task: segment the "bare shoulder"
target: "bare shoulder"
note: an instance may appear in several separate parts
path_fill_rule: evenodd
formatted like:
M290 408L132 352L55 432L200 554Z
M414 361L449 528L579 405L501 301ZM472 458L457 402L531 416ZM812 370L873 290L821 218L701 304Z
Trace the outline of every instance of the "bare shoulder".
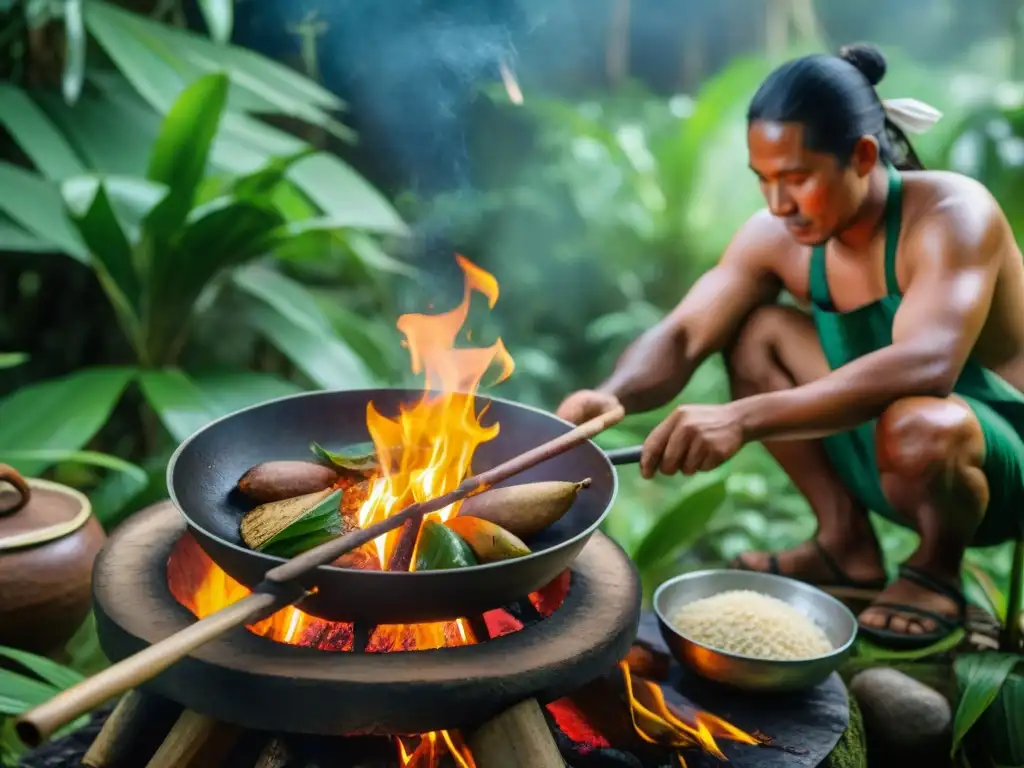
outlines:
M904 213L906 245L914 263L933 259L952 260L965 266L999 260L1007 254L1007 249L1016 247L1009 224L999 204L989 190L977 180L957 173L942 171L925 171L904 174L906 194Z
M778 265L790 261L792 255L801 248L793 239L784 225L765 208L755 213L739 228L722 257L722 263L748 267L778 274Z

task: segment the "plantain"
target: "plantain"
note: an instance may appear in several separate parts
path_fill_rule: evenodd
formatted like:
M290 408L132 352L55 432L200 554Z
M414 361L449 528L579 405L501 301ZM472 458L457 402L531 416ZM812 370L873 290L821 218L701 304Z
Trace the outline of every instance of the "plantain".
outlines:
M484 563L519 557L530 554L530 549L516 536L495 523L479 518L461 515L446 520L445 525L459 535L470 547L479 562Z
M552 525L564 516L572 506L580 492L591 484L591 479L587 478L579 482L557 481L547 481L527 483L492 489L468 499L461 506L458 515L478 518L495 524L521 539L535 535Z

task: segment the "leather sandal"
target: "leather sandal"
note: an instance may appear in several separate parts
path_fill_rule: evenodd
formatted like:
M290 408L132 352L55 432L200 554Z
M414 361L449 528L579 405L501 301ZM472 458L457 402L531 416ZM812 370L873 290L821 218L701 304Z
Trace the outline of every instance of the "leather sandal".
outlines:
M899 570L900 577L919 586L924 589L948 598L957 605L957 617L939 614L924 608L907 604L882 601L871 604L870 608L878 608L889 612L884 627L880 628L859 625L859 632L873 643L894 650L916 650L937 643L967 624L967 601L961 591L936 579L920 569L909 565L900 565ZM928 619L938 625L935 630L923 633L898 632L889 628L892 619L899 614L909 621Z
M768 558L769 566L767 571L753 568L743 562L741 557L735 558L729 566L735 569L769 573L783 576L807 583L840 598L871 600L887 586L887 579L883 577L868 579L854 579L843 570L835 559L823 546L817 538L811 538L811 542L815 547L818 557L831 573L832 579L826 582L816 582L783 573L780 568L777 554L769 554Z

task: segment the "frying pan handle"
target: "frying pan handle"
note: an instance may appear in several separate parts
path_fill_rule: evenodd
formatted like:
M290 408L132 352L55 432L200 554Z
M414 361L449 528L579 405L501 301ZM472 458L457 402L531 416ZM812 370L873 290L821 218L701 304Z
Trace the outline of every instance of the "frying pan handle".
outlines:
M612 464L616 466L639 463L642 453L642 444L633 446L605 451L606 455Z

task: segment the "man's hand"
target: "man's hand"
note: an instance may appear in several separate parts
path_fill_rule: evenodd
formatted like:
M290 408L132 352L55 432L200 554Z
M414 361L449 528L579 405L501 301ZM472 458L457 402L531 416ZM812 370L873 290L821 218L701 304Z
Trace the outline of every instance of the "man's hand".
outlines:
M620 403L617 397L608 393L592 390L580 390L567 397L557 409L556 415L574 424L579 424L592 418L598 417L619 407Z
M714 469L735 455L745 442L739 411L732 402L724 405L684 405L677 408L652 431L644 443L640 467L642 476L650 480L658 470L667 475L680 471L687 475Z

